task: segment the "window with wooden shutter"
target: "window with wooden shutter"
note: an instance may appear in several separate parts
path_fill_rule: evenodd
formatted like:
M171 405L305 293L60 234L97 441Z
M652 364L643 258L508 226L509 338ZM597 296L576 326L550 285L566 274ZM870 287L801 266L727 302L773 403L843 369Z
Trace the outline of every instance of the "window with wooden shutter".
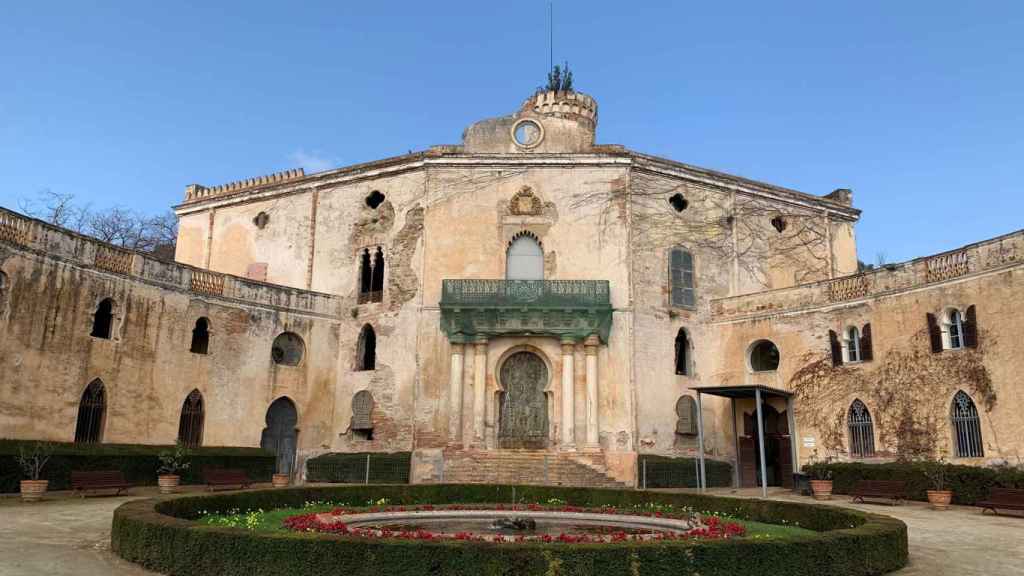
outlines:
M934 314L928 313L926 316L931 348L932 353L938 353L942 351L943 345L942 333L936 317Z
M966 310L962 321L963 339L963 346L969 348L976 348L978 344L978 340L976 312L974 305L969 305Z
M841 345L837 333L833 330L829 330L829 335L831 355L833 366L838 366L843 364Z
M863 326L860 339L861 355L861 360L864 362L869 362L873 360L872 336L871 325L872 324L868 323Z
M695 307L694 274L694 264L692 254L684 249L680 248L675 248L671 250L670 263L671 305L677 307L686 307L691 308Z
M676 433L683 435L698 435L697 425L698 427L697 406L695 400L690 396L684 395L679 398L676 405L677 422L676 427Z

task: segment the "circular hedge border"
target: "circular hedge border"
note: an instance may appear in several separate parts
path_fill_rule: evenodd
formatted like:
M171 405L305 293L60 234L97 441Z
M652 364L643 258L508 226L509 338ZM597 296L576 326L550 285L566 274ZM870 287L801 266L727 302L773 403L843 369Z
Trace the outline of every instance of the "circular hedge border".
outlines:
M880 574L906 566L908 554L907 525L893 518L835 507L775 501L623 490L528 486L464 485L366 485L338 487L312 487L140 500L124 504L114 512L111 540L113 550L121 557L160 572L175 575L296 576L334 574L375 576L472 575L670 575L733 576L739 574L765 576L856 576ZM544 543L499 544L482 542L381 540L321 534L260 532L205 525L195 521L205 513L303 506L305 502L328 501L354 505L387 497L391 505L512 502L513 489L518 503L546 502L554 497L576 507L627 506L653 502L691 507L697 511L721 513L753 521L796 525L817 532L811 535L740 539L586 544Z

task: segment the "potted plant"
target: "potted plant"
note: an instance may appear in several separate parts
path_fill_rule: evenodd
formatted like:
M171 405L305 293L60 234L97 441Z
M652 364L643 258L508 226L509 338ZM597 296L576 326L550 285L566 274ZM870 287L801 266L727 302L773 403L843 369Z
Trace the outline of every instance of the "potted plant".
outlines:
M286 473L274 473L272 476L272 486L276 488L280 488L287 487L290 482L290 475Z
M188 449L182 442L177 441L173 450L165 451L161 452L158 457L160 462L158 469L158 480L159 490L161 494L172 494L176 492L180 483L180 477L179 472L183 471L189 468L190 464L187 460L188 456Z
M832 472L824 463L810 467L810 483L813 495L816 500L830 500L833 488Z
M822 460L812 460L811 464L805 469L810 478L809 481L813 496L817 500L830 500L833 488L832 473L828 466L832 459L830 456Z
M43 469L53 453L53 445L46 442L35 442L30 450L26 450L24 446L20 447L17 461L27 479L20 481L20 488L22 500L26 502L33 502L41 500L43 495L48 489L49 480L39 479Z
M944 457L937 459L928 459L921 462L922 471L928 480L931 489L926 491L928 501L934 510L944 510L948 509L953 495L952 491L947 489L946 483L947 477L947 467Z

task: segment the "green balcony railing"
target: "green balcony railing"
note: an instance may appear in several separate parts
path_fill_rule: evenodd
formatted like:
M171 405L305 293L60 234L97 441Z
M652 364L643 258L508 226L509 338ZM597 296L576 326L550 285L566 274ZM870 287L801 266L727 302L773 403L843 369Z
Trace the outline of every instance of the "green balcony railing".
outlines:
M609 282L602 280L498 280L450 279L443 281L441 303L442 307L494 307L559 309L589 308L610 308Z
M452 342L469 342L504 335L545 335L572 341L579 341L596 334L602 342L607 342L610 332L613 312L610 300L609 282L600 280L496 280L452 279L443 281L440 305L441 315L441 328Z

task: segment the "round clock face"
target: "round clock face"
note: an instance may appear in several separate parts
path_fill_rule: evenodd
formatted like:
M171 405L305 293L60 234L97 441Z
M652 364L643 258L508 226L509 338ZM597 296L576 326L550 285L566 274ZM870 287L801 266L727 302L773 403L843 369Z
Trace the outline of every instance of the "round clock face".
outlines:
M524 147L533 147L540 143L543 136L543 131L539 124L532 120L522 120L515 125L513 129L513 137L517 145Z

